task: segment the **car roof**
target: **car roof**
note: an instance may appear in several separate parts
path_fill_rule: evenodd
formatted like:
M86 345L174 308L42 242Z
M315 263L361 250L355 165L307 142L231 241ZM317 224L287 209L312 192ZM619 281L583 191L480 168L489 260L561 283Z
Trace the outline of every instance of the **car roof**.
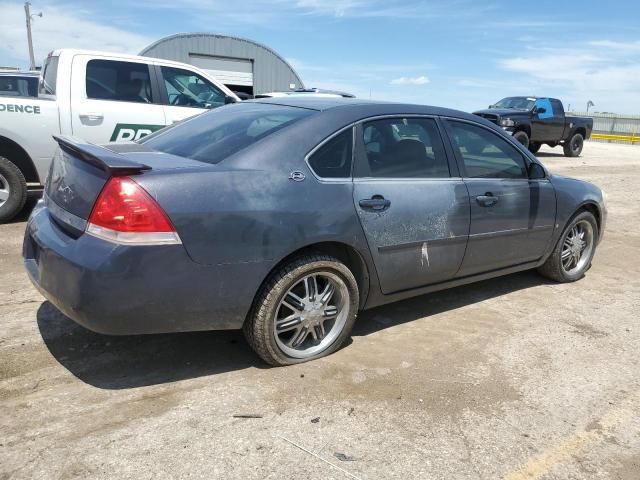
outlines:
M264 103L310 109L321 111L340 106L382 103L369 100L365 100L352 98L347 98L335 96L299 95L284 95L284 96L261 98L248 100L244 102L260 103Z
M179 62L157 57L142 56L120 53L112 51L103 51L79 49L63 48L50 52L49 56L54 56L69 55L67 56L83 55L96 56L98 59L103 57L108 58L112 57L119 59L136 61L146 63L155 62L168 65L173 65L177 67L183 67L187 65L197 70L203 70L196 66L183 62Z
M304 96L285 96L287 97L264 98L249 100L244 102L260 103L305 108L320 111L328 111L336 109L345 110L350 110L354 113L360 112L368 116L377 115L386 115L405 114L426 115L447 116L467 119L477 122L480 117L461 111L434 106L402 103L396 103L356 98L330 97Z

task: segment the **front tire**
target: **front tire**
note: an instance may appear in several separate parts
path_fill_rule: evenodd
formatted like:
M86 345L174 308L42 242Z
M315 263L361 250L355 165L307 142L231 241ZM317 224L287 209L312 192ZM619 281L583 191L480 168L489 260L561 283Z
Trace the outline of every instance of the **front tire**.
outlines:
M25 177L17 166L5 158L0 156L0 223L4 223L12 219L15 215L21 211L25 204L27 199L27 187Z
M598 227L595 217L590 212L582 211L572 218L566 227L552 253L543 265L538 268L539 273L546 277L561 283L573 282L582 278L590 267L595 251L598 234Z
M523 145L525 148L529 148L530 141L529 137L526 132L522 131L518 131L513 134L513 138Z
M259 356L270 365L281 366L305 362L331 354L341 346L349 335L355 321L359 304L358 285L351 271L336 258L322 254L308 254L294 259L274 272L260 290L243 328L247 341Z
M583 149L584 139L581 133L577 133L572 136L570 140L563 145L564 155L568 157L578 157Z
M528 149L531 153L536 154L539 150L541 147L541 143L535 142L530 142L528 146Z

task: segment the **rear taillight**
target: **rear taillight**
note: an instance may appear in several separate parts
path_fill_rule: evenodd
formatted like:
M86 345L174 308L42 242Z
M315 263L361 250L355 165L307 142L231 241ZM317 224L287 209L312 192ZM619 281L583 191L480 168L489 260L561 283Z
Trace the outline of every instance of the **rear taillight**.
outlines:
M106 183L97 199L89 218L86 231L90 234L106 240L118 243L136 245L180 244L181 241L174 227L166 214L155 200L137 183L129 177L111 177Z

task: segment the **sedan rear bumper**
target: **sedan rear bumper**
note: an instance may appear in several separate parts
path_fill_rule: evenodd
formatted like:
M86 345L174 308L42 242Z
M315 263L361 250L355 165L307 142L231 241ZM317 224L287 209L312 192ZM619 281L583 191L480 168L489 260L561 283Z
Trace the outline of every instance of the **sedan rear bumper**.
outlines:
M268 266L262 263L206 266L193 262L182 245L140 246L117 245L87 234L75 238L67 234L52 218L45 206L40 201L30 219L26 229L23 250L24 263L33 284L48 300L67 316L81 325L98 333L118 335L241 328L259 284L268 270Z

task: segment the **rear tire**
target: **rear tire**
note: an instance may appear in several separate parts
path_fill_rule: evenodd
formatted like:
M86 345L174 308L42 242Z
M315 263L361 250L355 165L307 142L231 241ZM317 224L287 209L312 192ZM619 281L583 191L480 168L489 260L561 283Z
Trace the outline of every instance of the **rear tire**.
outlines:
M531 153L536 154L539 150L541 147L541 143L535 142L530 142L528 148L528 149Z
M598 228L596 219L590 212L581 211L570 220L552 253L543 265L538 268L538 272L543 276L561 283L573 282L582 278L590 267L595 252L598 235ZM572 253L576 253L580 250L580 257L573 260L569 258ZM585 242L585 246L581 250L576 243ZM579 232L583 232L582 238ZM575 238L580 240L573 240Z
M563 145L564 155L568 157L578 157L583 149L584 139L581 133L577 133L572 136L570 140Z
M519 132L514 133L513 138L523 145L525 148L529 148L530 141L529 137L526 132L522 131L517 131Z
M0 223L5 223L13 218L21 211L25 204L27 199L27 187L25 177L19 168L6 158L0 156Z
M260 290L243 328L246 339L255 352L267 363L274 366L281 366L301 363L328 355L339 349L349 335L356 319L359 303L358 285L351 271L336 258L323 254L308 254L295 258L281 267L270 276Z

